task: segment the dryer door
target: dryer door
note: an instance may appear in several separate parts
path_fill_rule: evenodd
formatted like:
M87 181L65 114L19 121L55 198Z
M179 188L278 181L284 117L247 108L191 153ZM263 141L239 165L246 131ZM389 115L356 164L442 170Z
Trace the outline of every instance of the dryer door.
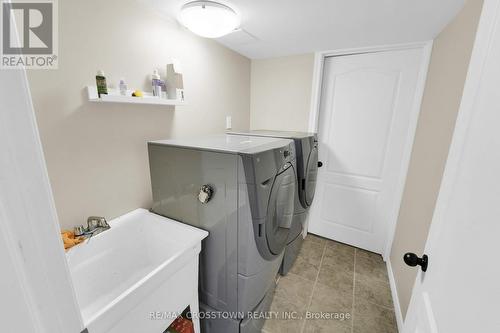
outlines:
M317 146L313 146L308 158L305 172L304 189L304 195L305 203L307 207L311 205L314 197L317 178L318 170L318 150Z
M265 225L267 243L271 252L276 255L280 254L283 250L286 244L292 222L294 210L294 199L296 187L296 175L293 167L291 165L275 177L270 194Z

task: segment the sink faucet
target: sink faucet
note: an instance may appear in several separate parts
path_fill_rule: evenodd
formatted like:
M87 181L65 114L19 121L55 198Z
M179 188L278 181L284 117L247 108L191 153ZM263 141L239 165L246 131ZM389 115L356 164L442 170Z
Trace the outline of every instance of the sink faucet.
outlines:
M82 225L75 227L75 236L91 237L106 230L110 229L110 225L107 222L105 217L95 216L90 216L87 220L87 226L86 228Z
M106 230L110 228L109 224L107 222L105 217L95 216L89 216L87 220L87 232L92 232L100 228Z

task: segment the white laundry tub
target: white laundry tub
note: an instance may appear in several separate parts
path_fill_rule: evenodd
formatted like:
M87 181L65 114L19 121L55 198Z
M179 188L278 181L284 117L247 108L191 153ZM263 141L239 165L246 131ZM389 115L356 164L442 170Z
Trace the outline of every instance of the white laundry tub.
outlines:
M201 249L201 240L209 235L206 231L159 216L143 209L137 209L109 222L111 229L97 235L67 252L67 258L77 298L85 326L90 333L137 333L162 333L175 318L174 313L182 311L189 305L192 312L198 312L198 255ZM193 318L196 331L199 332L199 322Z

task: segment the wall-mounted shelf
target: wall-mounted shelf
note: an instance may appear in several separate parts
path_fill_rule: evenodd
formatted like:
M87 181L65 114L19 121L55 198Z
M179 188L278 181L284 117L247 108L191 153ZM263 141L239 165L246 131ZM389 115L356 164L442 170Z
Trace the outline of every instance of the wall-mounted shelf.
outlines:
M142 93L145 95L142 97L134 97L130 96L132 91L127 92L127 96L121 95L117 89L108 89L108 95L102 95L99 99L96 86L87 86L88 98L90 102L107 103L120 103L137 104L160 105L176 106L181 105L185 105L184 101L161 98L154 96L150 93Z

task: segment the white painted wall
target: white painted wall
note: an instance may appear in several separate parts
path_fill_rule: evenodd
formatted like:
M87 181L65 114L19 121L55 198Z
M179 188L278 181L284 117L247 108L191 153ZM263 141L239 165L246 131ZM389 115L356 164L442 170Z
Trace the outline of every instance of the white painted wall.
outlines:
M256 60L252 60L251 67L251 84L250 125L251 129L267 129L301 131L307 131L311 104L311 94L314 59L314 54L306 54L304 55Z
M61 226L67 228L83 223L88 215L100 215L112 218L139 207L148 208L152 205L146 141L173 137L192 136L225 131L225 115L231 115L233 129L247 130L249 126L250 84L250 60L222 46L214 41L197 37L137 1L131 0L87 1L65 0L59 2L59 69L53 71L35 70L29 71L29 79L49 173ZM97 104L86 101L84 86L95 83L95 73L99 68L105 71L109 83L114 85L123 76L130 86L149 90L152 68L164 69L172 57L180 60L183 66L187 106L177 108L115 104Z

